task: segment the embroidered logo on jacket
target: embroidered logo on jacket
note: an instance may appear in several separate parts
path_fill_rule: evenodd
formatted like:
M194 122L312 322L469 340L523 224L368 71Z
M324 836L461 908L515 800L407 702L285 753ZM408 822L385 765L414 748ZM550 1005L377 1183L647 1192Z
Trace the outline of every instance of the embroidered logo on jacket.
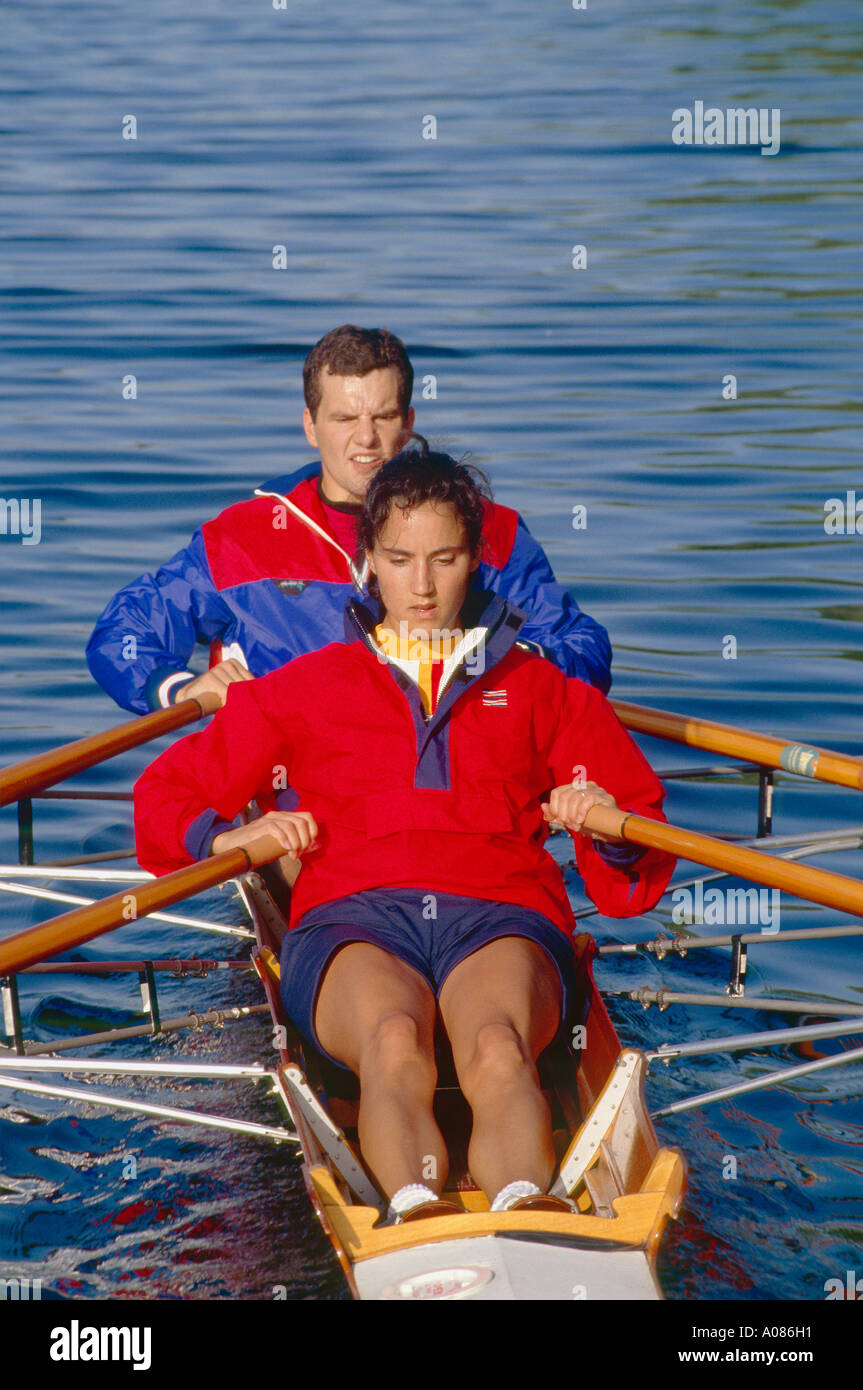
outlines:
M283 594L294 595L302 593L309 583L305 580L280 580L277 585Z
M482 695L482 702L484 706L495 707L507 707L507 693L505 689L499 690L483 690Z

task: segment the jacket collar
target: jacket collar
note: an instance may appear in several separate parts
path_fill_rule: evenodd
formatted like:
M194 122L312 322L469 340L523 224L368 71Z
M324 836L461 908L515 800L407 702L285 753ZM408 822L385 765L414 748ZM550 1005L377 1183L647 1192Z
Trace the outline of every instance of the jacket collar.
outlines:
M350 576L358 593L364 592L368 571L368 562L359 570L353 559L342 547L329 530L327 519L317 489L306 489L299 502L290 495L304 483L314 480L321 472L319 465L313 463L293 473L273 480L255 489L255 496L268 496L277 498L304 524L343 556Z
M485 656L483 677L506 656L518 639L519 632L527 621L527 615L512 605L500 595L487 590L473 589L469 591L462 615L465 628L485 627L487 631L484 644ZM384 614L380 600L368 595L361 600L351 598L345 608L345 638L347 642L361 641L377 655L378 651L373 635ZM472 675L463 667L454 677L449 689L454 689L461 693L476 680L480 678L480 674Z
M302 482L312 479L321 474L321 466L319 462L312 462L289 474L281 475L261 484L255 491L255 495L269 495L273 493L287 494Z

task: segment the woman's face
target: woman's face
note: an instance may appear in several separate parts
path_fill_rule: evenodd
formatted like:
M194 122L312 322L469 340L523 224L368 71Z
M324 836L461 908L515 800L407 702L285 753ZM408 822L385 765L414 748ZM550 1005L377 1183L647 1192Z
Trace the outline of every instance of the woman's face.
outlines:
M376 538L371 557L371 567L377 579L385 615L383 624L399 633L405 623L407 633L427 638L460 628L460 615L472 573L479 566L479 553L471 555L465 528L451 504L428 502L407 511L393 504L386 523Z

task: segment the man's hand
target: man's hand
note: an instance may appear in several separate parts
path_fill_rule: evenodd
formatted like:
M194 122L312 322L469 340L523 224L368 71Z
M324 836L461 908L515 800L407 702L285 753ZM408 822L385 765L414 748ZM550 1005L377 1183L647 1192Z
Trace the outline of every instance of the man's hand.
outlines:
M212 693L218 696L221 706L225 705L229 685L237 681L249 681L255 679L245 666L237 659L231 658L216 665L205 674L200 676L180 687L174 703L178 704L185 700L198 697L206 693Z
M229 831L222 832L215 837L211 846L211 855L240 847L247 847L256 840L271 835L285 847L286 857L296 860L305 852L317 848L318 827L310 812L290 812L272 811L250 823Z
M554 788L550 794L549 801L541 804L545 821L559 823L572 832L582 834L596 840L614 843L614 838L584 828L583 822L591 807L600 805L618 809L614 798L593 781L577 784L567 784Z

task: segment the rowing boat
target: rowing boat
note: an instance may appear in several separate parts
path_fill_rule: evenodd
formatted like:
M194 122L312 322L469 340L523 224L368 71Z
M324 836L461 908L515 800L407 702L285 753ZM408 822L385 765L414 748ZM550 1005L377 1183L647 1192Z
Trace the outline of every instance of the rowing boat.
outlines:
M269 866L282 849L259 840L257 852L234 850L152 882L149 875L96 865L85 855L75 865L33 865L32 800L46 785L99 760L100 751L88 741L0 774L0 800L18 800L21 865L0 865L0 891L78 905L46 923L0 938L0 1003L7 1046L0 1045L0 1089L61 1099L70 1109L83 1103L226 1131L300 1149L310 1201L344 1271L351 1294L360 1299L657 1299L656 1259L664 1229L684 1198L686 1164L679 1150L659 1144L653 1121L863 1059L863 1047L849 1048L683 1099L649 1114L644 1095L645 1075L651 1062L853 1037L863 1031L863 1008L811 998L750 997L744 990L748 947L863 935L863 924L705 935L692 928L646 940L596 944L583 932L573 940L577 985L569 1032L545 1052L538 1068L553 1116L559 1165L552 1192L574 1198L573 1213L525 1211L492 1214L465 1166L471 1114L456 1084L445 1039L438 1039L439 1082L434 1107L451 1156L448 1194L465 1214L430 1216L400 1225L384 1225L385 1200L366 1168L357 1137L357 1082L304 1044L282 1011L278 963L285 922L284 888ZM800 898L863 917L863 888L857 880L792 862L798 857L861 847L861 829L793 836L773 836L770 808L773 769L856 788L863 778L861 760L816 749L788 758L789 744L714 725L694 724L632 706L626 717L651 723L650 733L727 753L748 752L760 775L758 833L754 840L730 843L594 807L588 827L642 844L654 844L720 871L694 882L696 886L730 874L773 885ZM593 960L650 955L661 962L701 949L731 951L731 973L725 993L694 994L626 987L604 991L643 1004L712 1006L824 1017L827 1021L658 1046L650 1052L622 1046L593 977ZM31 973L115 975L123 970L141 980L144 1023L42 1042L23 1036L18 989ZM56 1086L52 1074L261 1082L278 1094L291 1120L291 1128L118 1096L116 1090ZM80 947L95 937L151 913L171 928L225 933L253 946L251 960L82 959ZM161 1046L166 1034L266 1015L272 1020L279 1055L275 1065L164 1057ZM159 1005L157 983L166 976L194 981L219 969L230 979L252 969L261 982L264 1001L167 1017ZM235 882L254 930L158 911L219 882ZM120 893L95 901L25 881L39 878L121 883ZM156 1057L112 1061L106 1044L149 1036ZM726 775L734 767L664 771L663 778ZM130 731L111 736L105 757L129 745ZM70 1052L96 1047L96 1054L70 1058ZM73 949L77 958L56 960Z
M355 1078L303 1043L283 1010L279 990L279 952L286 923L262 874L250 874L241 881L241 893L254 923L257 945L255 964L266 994L279 1045L278 1087L302 1143L304 1178L311 1202L340 1262L354 1297L366 1300L455 1299L654 1299L660 1296L653 1269L662 1230L679 1209L685 1185L685 1162L679 1150L660 1146L644 1101L645 1058L640 1051L622 1047L593 979L593 938L583 933L574 938L576 988L572 1037L557 1039L539 1061L540 1078L553 1115L560 1165L551 1193L575 1199L577 1212L489 1212L489 1201L472 1180L466 1162L471 1116L456 1082L445 1038L439 1036L435 1113L447 1143L451 1169L444 1195L465 1208L465 1215L432 1216L394 1227L381 1224L388 1203L363 1165L356 1138L358 1092Z

